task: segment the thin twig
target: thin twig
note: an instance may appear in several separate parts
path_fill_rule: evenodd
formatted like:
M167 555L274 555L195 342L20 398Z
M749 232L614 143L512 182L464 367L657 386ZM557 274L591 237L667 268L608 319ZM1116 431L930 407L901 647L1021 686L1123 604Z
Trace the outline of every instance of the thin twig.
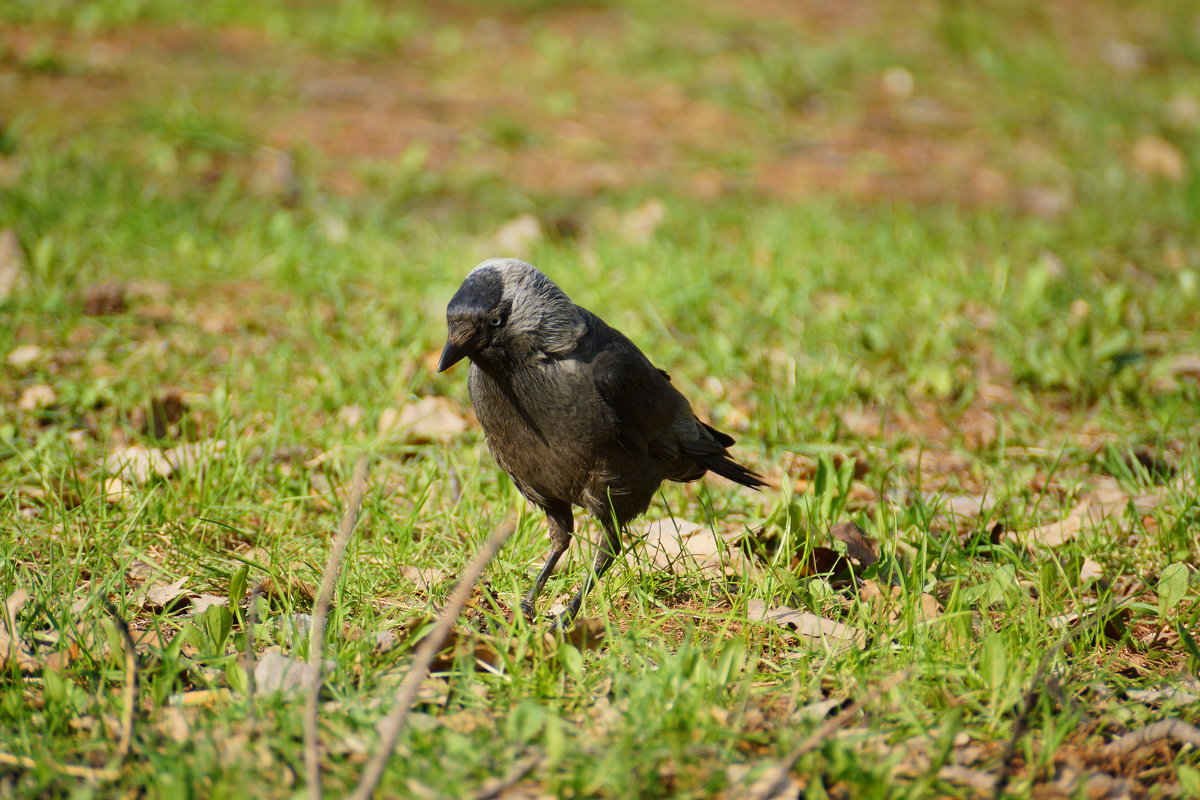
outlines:
M244 647L242 655L243 670L246 677L247 709L247 716L252 729L256 719L255 698L257 689L255 672L256 666L256 659L254 645L254 628L256 624L257 602L262 593L260 584L253 587L250 594L248 606L244 620Z
M862 697L852 703L839 713L822 724L773 767L771 771L755 782L760 787L755 791L753 786L746 796L750 800L772 800L787 789L788 777L795 764L805 755L818 747L833 734L854 719L862 708L871 703L888 691L905 681L911 673L911 669L905 669L888 677L875 686Z
M467 566L445 607L441 610L434 629L421 640L404 681L397 691L394 706L382 723L380 742L349 800L368 800L377 788L387 764L393 752L419 689L433 661L454 624L458 615L471 596L474 586L486 567L513 532L515 526L505 525L493 532L482 548Z
M114 781L119 779L120 774L119 770L108 768L95 768L78 765L61 764L48 760L39 761L29 757L17 755L5 752L0 752L0 765L13 766L25 769L32 769L42 765L48 765L56 772L72 777L88 778L99 781Z
M339 529L329 554L313 609L310 635L309 658L310 667L304 718L304 751L309 797L313 800L320 800L321 796L318 724L318 707L322 676L324 642L327 617L339 568L351 534L357 524L367 483L368 457L362 454L357 460L352 477L349 496Z
M501 778L489 779L475 794L473 800L496 800L517 784L542 764L545 759L541 753L533 753L515 762L506 774Z
M135 711L137 706L139 685L136 652L136 646L128 625L114 605L106 599L105 606L122 637L125 653L125 680L119 742L115 759L118 763L124 761L129 755L131 748Z
M3 612L3 620L8 636L8 652L4 658L0 658L0 662L7 661L15 664L18 660L19 642L14 607L18 608L28 600L28 591L22 588L15 591L9 597L0 599L0 608Z
M1139 729L1126 733L1110 743L1100 748L1100 755L1107 757L1124 757L1144 746L1165 740L1170 740L1200 748L1200 728L1179 719L1169 719L1156 722Z
M1110 600L1088 617L1081 617L1079 624L1062 635L1058 641L1045 652L1039 662L1029 686L1024 695L1021 710L1013 723L1012 733L1001 757L998 774L995 779L993 800L997 800L1003 795L1011 777L1010 762L1018 744L1028 726L1028 722L1049 666L1054 657L1070 643L1084 632L1098 623L1103 623L1122 604L1133 596L1127 595Z

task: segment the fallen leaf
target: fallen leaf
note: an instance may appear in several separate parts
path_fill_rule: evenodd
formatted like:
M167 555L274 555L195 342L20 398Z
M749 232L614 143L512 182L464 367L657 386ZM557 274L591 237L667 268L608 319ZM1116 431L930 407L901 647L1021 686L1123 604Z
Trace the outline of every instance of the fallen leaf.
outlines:
M864 580L858 594L860 600L872 608L876 615L891 622L895 622L901 616L902 606L901 602L902 590L900 586L889 586L886 593L878 583L872 580Z
M445 397L430 395L400 409L388 408L381 413L378 425L378 435L385 436L397 431L403 432L407 440L419 442L446 441L468 429L468 422L453 401Z
M252 593L260 595L270 602L281 603L289 603L299 605L311 605L315 596L316 588L313 584L293 576L285 581L278 581L271 577L264 578L253 588Z
M161 450L134 444L119 448L106 457L104 467L106 471L117 476L123 480L136 484L143 483L153 476L168 477L174 469Z
M1200 379L1200 354L1185 354L1176 355L1167 365L1167 371L1174 376L1185 376Z
M19 638L11 635L6 629L0 629L0 669L7 669L11 663L15 663L19 671L26 674L36 673L42 670L42 665L36 657L28 644Z
M9 365L17 369L22 369L31 365L40 360L43 356L43 351L41 347L35 344L26 344L15 347L7 356L6 361Z
M12 592L5 598L4 605L4 619L0 621L7 627L10 620L15 620L21 609L28 601L30 596L27 590L23 588L19 588Z
M423 590L427 590L433 586L444 582L448 576L444 570L434 567L419 568L411 565L406 565L399 568L400 576Z
M622 215L619 224L619 233L626 243L637 245L644 244L652 239L655 233L665 220L667 212L667 208L664 202L657 198L650 198L636 208Z
M5 228L0 234L0 302L5 301L26 284L25 264L24 257L19 241L14 231Z
M349 428L357 428L360 424L365 416L365 412L361 405L354 404L341 407L338 411L336 417L339 422Z
M771 623L788 630L803 642L810 644L820 643L835 651L852 648L863 649L867 643L867 634L863 630L806 612L799 612L787 607L779 607L768 610L764 602L758 599L750 599L747 604L748 620Z
M649 565L679 575L695 571L711 573L741 574L753 568L739 548L732 546L742 536L742 532L717 534L708 528L686 520L667 518L651 521L642 532ZM631 550L626 556L631 566L642 562L641 554Z
M143 653L155 651L161 651L165 649L171 644L171 640L158 628L148 628L145 630L132 633L135 649L139 653Z
M1049 547L1056 547L1074 538L1083 530L1100 526L1106 519L1122 516L1130 505L1137 513L1146 513L1158 506L1166 497L1166 493L1162 492L1131 496L1116 486L1114 481L1103 486L1084 498L1062 520L1021 532L1009 531L1005 534L1010 540L1022 544L1034 544Z
M1090 558L1085 557L1083 564L1081 565L1079 577L1080 583L1086 584L1103 576L1103 569L1102 565Z
M293 694L307 685L313 673L313 667L306 661L274 651L268 650L260 655L256 662L254 672L256 689L265 694Z
M106 457L104 464L106 471L126 481L136 484L143 483L152 477L166 478L178 472L194 468L223 453L226 443L222 440L204 440L197 442L185 444L165 450L145 447L137 444L120 447Z
M877 550L864 531L855 522L849 521L834 525L831 529L832 536L846 545L846 551L848 556L858 562L861 567L866 567L878 560Z
M1185 176L1187 166L1184 156L1175 145L1158 136L1146 135L1138 139L1133 145L1131 157L1135 169L1149 176L1164 178L1177 183Z
M1124 636L1128 621L1131 619L1132 613L1128 607L1122 607L1110 611L1107 618L1103 620L1103 630L1107 638L1118 641ZM1055 616L1047 619L1047 624L1053 629L1070 629L1076 627L1089 616L1094 616L1094 610L1090 610L1083 613L1074 612Z
M588 651L598 649L606 639L607 631L605 620L600 618L577 618L569 630L562 633L563 639L581 651ZM556 634L548 633L548 648L553 648L556 643Z
M27 411L45 408L53 405L57 400L57 395L51 386L44 384L35 384L24 389L18 400L18 409Z
M1182 127L1195 128L1200 125L1200 100L1195 96L1185 91L1181 91L1173 95L1166 107L1167 116L1175 124Z
M543 236L542 226L537 216L530 214L523 214L506 223L499 228L493 238L494 245L498 251L504 254L518 257L523 257L529 254L535 244L542 240Z
M250 190L261 196L281 198L285 204L292 204L298 200L302 188L297 175L295 159L290 151L267 146L259 146L253 155L250 177L248 183Z
M123 314L127 309L126 291L122 285L114 283L104 283L89 287L83 301L83 312L85 316L103 316Z
M160 735L179 744L183 744L189 740L191 732L190 721L187 714L181 706L167 706L161 709L160 715L152 724L152 728Z
M312 629L313 618L311 614L303 613L280 614L275 619L275 625L285 643L294 644L309 641Z
M115 504L120 504L128 500L133 496L133 492L127 488L123 481L115 477L105 478L103 486L103 498L106 503Z
M154 438L162 438L167 434L169 425L179 422L185 415L187 408L183 392L177 389L170 389L152 396L147 405L139 405L130 414L130 424L141 434L148 435Z
M834 583L842 584L853 580L853 572L850 560L843 554L831 548L822 546L815 546L797 554L791 565L791 571L798 577L823 577Z
M201 614L208 608L215 605L220 606L229 606L229 600L227 597L209 594L201 594L192 597L190 602L188 616L197 616Z
M170 448L164 454L174 473L193 469L206 463L210 460L222 456L227 443L223 440L207 439Z
M172 610L182 605L182 601L192 595L189 591L183 588L186 578L181 578L171 583L158 582L145 585L139 592L141 596L139 605L158 611L167 611Z

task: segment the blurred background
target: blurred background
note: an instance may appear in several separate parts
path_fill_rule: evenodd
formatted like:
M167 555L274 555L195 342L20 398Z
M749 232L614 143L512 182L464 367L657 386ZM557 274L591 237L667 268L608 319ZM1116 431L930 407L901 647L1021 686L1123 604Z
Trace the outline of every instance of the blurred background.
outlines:
M604 652L523 663L503 675L462 669L470 690L437 695L391 766L392 794L465 798L543 740L551 763L538 796L704 797L741 779L723 766L789 752L829 712L916 658L912 681L870 714L883 739L823 738L806 792L840 796L927 796L953 742L1008 765L1019 719L1042 738L1016 749L1063 797L1087 747L1156 791L1186 794L1199 772L1169 776L1165 742L1128 759L1094 749L1095 740L1167 711L1125 710L1123 681L1174 680L1196 652L1194 590L1200 503L1200 4L1193 0L217 0L0 0L0 594L31 649L0 686L0 738L19 755L100 766L113 753L125 666L102 604L111 600L137 632L164 632L139 676L148 708L119 781L128 793L175 797L196 784L241 797L248 782L291 796L299 773L299 704L280 700L246 721L240 701L181 711L171 699L184 690L242 691L233 640L248 585L262 587L259 644L302 654L284 621L310 610L358 453L373 454L365 510L337 589L324 719L330 784L347 793L410 639L496 525L517 525L475 604L500 625L546 551L545 527L488 456L467 399L465 369L435 374L448 298L482 258L521 255L639 344L773 488L754 494L717 479L665 487L631 540L686 522L723 554L754 551L749 579L640 564L612 571L586 610L612 622ZM856 523L903 584L905 619L822 578L808 557L845 521ZM792 606L869 630L873 649L838 656L750 625L749 601ZM1085 608L1130 590L1136 617L1112 642L1082 618ZM86 791L43 764L0 783L30 797ZM1024 694L1041 649L1063 652L1062 691ZM905 756L883 743L930 745L909 784L893 769ZM482 715L455 733L431 719L463 703ZM546 597L568 591L586 555L577 547L574 572L552 579ZM736 679L745 652L763 661Z
M79 426L132 440L144 434L148 404L168 390L184 394L195 431L210 431L230 415L277 437L325 445L345 437L344 409L360 408L371 430L382 407L427 394L450 396L466 414L463 380L431 374L446 298L474 263L490 255L523 255L644 345L720 424L790 451L863 450L846 432L897 451L916 443L990 447L1002 415L1009 435L1036 440L1065 426L1072 436L1128 436L1127 411L1187 405L1196 393L1200 210L1200 11L1188 0L1064 2L787 2L476 0L421 2L278 0L181 4L168 0L8 0L0 9L0 335L8 360L0 388L19 408L4 418L7 432L50 437ZM1097 418L1096 403L1122 413Z

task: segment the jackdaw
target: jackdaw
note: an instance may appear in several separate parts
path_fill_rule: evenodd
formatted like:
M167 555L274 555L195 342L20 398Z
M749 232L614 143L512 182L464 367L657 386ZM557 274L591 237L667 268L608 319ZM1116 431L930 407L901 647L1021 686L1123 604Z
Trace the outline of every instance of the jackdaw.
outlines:
M574 528L572 505L583 507L598 520L605 533L592 570L557 622L565 626L573 619L594 581L601 578L621 549L621 533L631 520L645 511L663 480L694 481L711 471L752 489L767 485L759 475L734 461L726 450L735 440L696 418L688 401L627 337L584 308L575 305L559 287L533 266L518 259L494 259L481 262L465 279L447 307L448 339L437 367L440 373L466 357L472 362L468 380L469 394L493 457L511 477L521 494L547 514L552 550L520 608L532 621L535 600L560 557L568 549Z

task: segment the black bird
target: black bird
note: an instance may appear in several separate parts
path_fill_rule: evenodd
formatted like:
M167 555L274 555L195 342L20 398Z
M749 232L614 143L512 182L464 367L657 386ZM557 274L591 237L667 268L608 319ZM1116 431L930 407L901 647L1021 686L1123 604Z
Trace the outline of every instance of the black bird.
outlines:
M573 619L594 581L602 577L621 549L620 534L631 520L645 511L663 480L694 481L711 471L752 489L766 485L759 475L734 461L726 450L735 440L696 418L688 401L627 337L584 308L575 305L561 289L535 267L518 259L491 259L475 267L449 302L447 310L448 338L438 366L440 373L466 357L470 359L469 394L492 454L527 499L547 513L552 551L521 606L526 617L532 620L535 601L558 560L568 548L574 528L572 505L582 506L598 520L606 534L596 553L593 569L558 622L565 625Z

